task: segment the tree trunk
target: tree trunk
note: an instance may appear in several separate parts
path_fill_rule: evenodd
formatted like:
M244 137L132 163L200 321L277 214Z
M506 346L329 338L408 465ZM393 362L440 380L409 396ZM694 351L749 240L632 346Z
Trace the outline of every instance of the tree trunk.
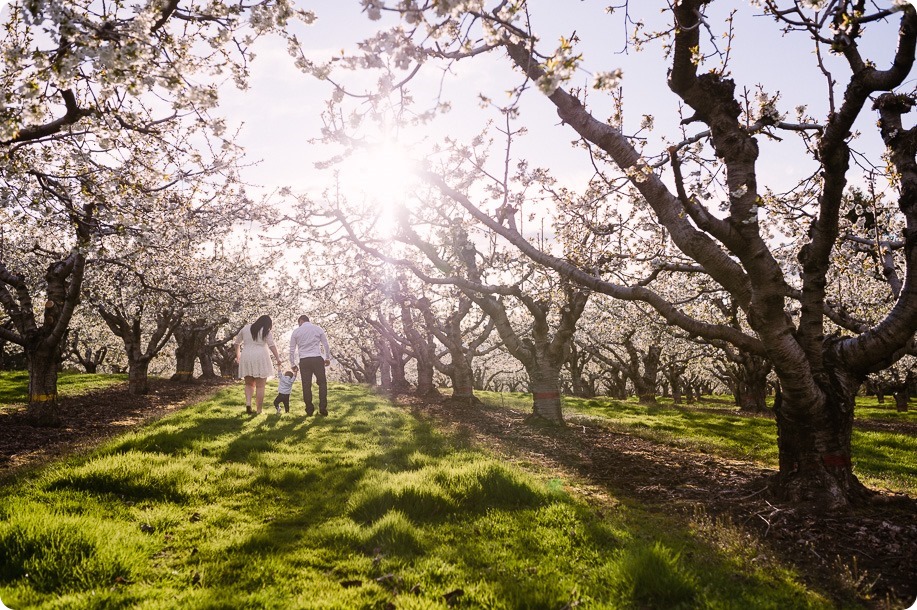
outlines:
M599 383L599 375L593 372L590 376L588 381L589 395L588 397L594 397L598 396L599 388L598 381Z
M580 349L575 342L571 342L570 349L570 354L566 362L567 368L570 374L571 392L574 396L588 398L594 397L595 395L586 379L586 368L589 362L589 356L585 351Z
M146 358L142 358L129 361L128 380L128 392L133 395L145 395L149 392L148 369L149 369L150 359Z
M673 405L680 405L682 402L682 386L681 375L677 374L670 377L671 391L672 393Z
M407 355L405 349L398 343L393 341L389 341L390 366L391 380L391 391L397 394L411 392L411 384L407 379L406 366L410 359Z
M20 336L29 374L27 418L35 425L44 426L58 425L60 421L57 397L57 378L66 341L67 327L72 317L74 307L78 303L85 261L83 254L74 252L64 260L50 263L45 274L46 286L46 302L41 326L36 323L31 303L27 298L22 300L29 303L29 311L19 310L17 305L12 307ZM27 292L23 279L7 272L3 282L12 281L18 292ZM7 298L4 302L4 309L9 304Z
M216 364L219 369L221 377L225 378L234 379L238 377L238 364L235 359L235 354L234 347L231 345L225 345L217 346L214 357Z
M27 364L29 376L27 418L32 425L44 427L48 427L60 425L61 421L58 410L57 383L60 361L59 356L51 350L45 349L27 350Z
M727 382L727 386L734 399L734 403L737 407L741 407L742 403L742 395L741 384L734 379L731 379Z
M808 503L827 509L841 508L868 496L869 492L852 472L851 453L851 438L856 390L836 382L829 391L824 391L818 404L793 405L787 392L780 393L774 403L777 423L779 460L778 493L789 501Z
M904 388L895 392L894 395L896 406L896 410L899 412L907 412L909 409L909 387Z
M614 371L610 371L604 378L607 393L611 397L620 400L625 400L627 397L627 380L621 371L618 370Z
M571 384L572 394L575 396L585 398L591 398L595 397L594 385L587 380L582 373L575 376L574 377L571 370Z
M631 379L640 404L651 405L657 404L656 393L656 383L655 370L651 374L642 374L638 373L633 375Z
M657 388L657 381L662 351L661 346L654 344L648 347L646 352L641 354L629 340L625 345L630 359L629 374L640 403L651 405L657 404L656 396Z
M176 366L176 370L170 380L185 383L189 383L194 381L194 367L198 352L197 345L191 341L183 341L178 343L175 352ZM178 338L178 332L174 335Z
M198 357L201 367L201 378L211 380L215 379L219 376L216 374L213 355L213 348L209 347L205 347L199 354Z
M881 383L872 377L869 377L864 381L863 388L865 395L875 395L879 404L884 403L884 391L881 386Z
M377 384L377 375L379 371L379 363L377 360L364 356L362 358L362 368L360 369L362 377L361 382L373 386Z
M393 387L392 368L388 359L384 357L380 359L380 384L381 388L387 391L391 391Z
M402 361L393 361L391 368L392 377L391 386L391 390L396 393L402 393L409 392L411 388L411 384L407 379L405 367L406 363Z
M434 400L442 397L434 382L435 371L433 362L419 356L416 361L417 363L417 386L416 393L420 398Z
M638 403L646 405L654 405L658 404L655 393L638 393Z
M767 390L767 378L772 368L770 361L764 358L750 354L743 353L736 369L737 400L740 411L754 413L766 412L768 410L766 402Z
M201 319L182 322L174 331L173 335L177 345L175 352L176 366L176 371L170 380L185 383L194 382L194 370L196 361L208 342L208 336L213 327L213 323L208 323Z
M474 395L474 387L475 383L473 370L467 359L463 357L455 358L449 373L452 385L452 394L449 400L460 404L477 405L481 404L480 400Z
M739 384L739 408L741 412L750 413L759 413L768 411L766 401L767 391L765 378L759 382L753 383L743 383Z
M530 388L533 398L533 415L555 423L563 423L560 384L560 366L553 366L543 363L528 370L530 381Z
M638 403L646 405L653 405L658 404L655 392L644 392L638 391L637 393L638 399Z

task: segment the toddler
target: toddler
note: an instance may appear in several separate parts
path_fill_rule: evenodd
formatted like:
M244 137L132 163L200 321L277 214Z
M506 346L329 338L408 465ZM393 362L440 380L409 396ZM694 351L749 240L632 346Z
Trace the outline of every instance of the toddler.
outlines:
M288 370L279 378L278 387L278 393L273 403L276 409L277 415L281 414L281 409L280 405L283 404L287 413L289 412L289 404L292 387L296 375L294 371Z

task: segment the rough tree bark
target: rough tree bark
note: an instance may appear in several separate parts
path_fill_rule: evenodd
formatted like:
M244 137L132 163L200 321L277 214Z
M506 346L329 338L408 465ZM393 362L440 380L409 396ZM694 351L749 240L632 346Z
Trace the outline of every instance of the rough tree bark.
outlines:
M555 423L563 423L561 394L560 371L568 357L577 323L581 316L588 300L588 292L574 289L568 285L563 287L564 300L559 305L559 321L552 337L548 315L554 303L547 299L538 300L525 293L517 286L497 290L506 293L519 301L528 313L532 322L528 336L522 337L513 329L503 298L497 298L492 291L485 288L478 265L476 248L462 227L455 226L452 232L452 248L463 263L469 283L457 282L458 287L493 320L495 327L507 351L523 365L528 375L533 401L533 415Z
M742 412L751 413L759 413L769 411L766 402L768 382L768 376L772 368L769 362L766 358L742 351L738 351L727 347L723 349L727 362L723 363L718 363L716 367L717 375L728 387L733 394L736 404Z
M75 248L65 259L50 264L45 271L45 299L41 324L37 321L30 292L24 276L14 273L0 262L0 303L12 321L14 329L0 326L0 337L23 347L29 376L27 417L36 425L50 426L59 424L57 388L58 373L66 339L66 332L79 298L85 266L85 256Z
M170 379L175 382L184 383L190 383L194 381L195 364L202 352L206 349L211 332L224 323L223 320L215 321L208 321L203 318L196 318L189 320L184 320L173 330L176 343L175 356L175 372Z
M406 367L411 358L391 324L382 314L376 319L367 318L366 322L379 332L378 346L381 377L381 386L384 390L396 394L403 394L411 392L411 385L407 378Z
M683 383L683 376L688 368L684 362L679 362L671 359L662 367L662 373L669 383L673 405L680 405L682 402L684 381Z
M150 329L144 328L144 316L145 302L134 305L128 304L132 311L111 304L95 303L95 307L111 331L122 340L128 360L128 392L135 395L146 395L149 390L148 373L150 362L165 346L182 317L181 311L170 307L164 307L156 313L154 324ZM143 335L149 333L145 341Z
M427 327L431 329L434 335L446 349L450 357L450 363L444 363L442 358L436 358L434 362L438 370L450 378L452 387L451 400L459 404L475 405L481 402L475 395L474 358L484 354L480 347L486 342L494 327L494 321L488 318L486 325L483 318L478 320L467 329L462 328L472 309L472 301L462 293L457 296L458 306L445 320L441 320L434 315L431 304L427 298L418 301Z
M595 396L595 391L594 384L586 379L586 370L588 365L592 358L591 354L587 351L580 348L574 340L570 347L570 354L565 364L570 374L571 386L571 391L574 396L587 398L591 398Z
M640 353L632 341L626 341L625 345L630 361L630 367L624 370L631 372L630 377L638 397L638 401L642 404L656 404L657 380L662 352L660 344L651 344L644 353Z
M631 382L640 403L645 404L656 404L656 391L662 353L661 345L653 343L647 347L645 351L641 352L634 343L633 336L636 331L632 330L618 339L616 343L624 348L627 358L623 357L613 349L608 348L603 350L597 347L593 351L594 357L598 360L618 371Z
M423 308L429 308L429 303L418 303L426 298L417 299L404 294L400 285L393 296L401 311L401 325L404 332L404 345L407 352L414 358L417 374L417 385L415 394L423 400L435 401L441 399L441 394L434 383L436 364L437 360L432 330L424 324L424 328L419 328L413 314L413 309L417 308L423 316Z
M213 359L220 371L220 376L226 379L234 379L238 378L238 363L235 358L235 347L230 343L222 345L217 345L214 349Z
M737 378L738 384L737 388L738 392L737 401L740 411L751 413L760 413L768 411L766 400L767 394L767 380L772 367L767 359L742 352L743 359L738 365Z
M900 184L899 209L907 222L903 250L907 272L893 308L881 323L867 328L830 309L825 291L850 159L848 135L871 95L897 87L906 80L914 63L917 11L910 5L902 6L898 45L892 65L884 71L862 58L856 42L869 15L848 13L845 4L834 7L835 49L846 58L852 72L839 106L827 117L816 146L822 177L817 211L800 254L802 290L792 291L757 222L759 195L755 165L758 154L756 131L778 123L772 115L765 115L752 129L741 120L742 111L732 80L712 71L698 74L697 54L701 44L703 10L713 0L683 0L671 6L675 34L668 85L694 112L690 120L704 123L718 160L723 164L729 199L729 217L716 218L697 200L689 197L682 181L678 146L669 150L677 190L674 194L617 128L592 116L578 98L559 86L548 95L561 119L586 141L603 150L626 173L676 245L729 293L743 312L754 335L687 316L656 293L641 286L622 286L600 279L592 272L538 250L517 231L510 217L502 224L473 206L463 194L447 186L440 176L430 175L428 180L536 261L546 265L586 287L621 299L640 300L652 306L667 322L709 340L720 340L770 360L784 390L777 416L781 466L776 488L782 496L797 501L810 501L830 509L856 502L865 495L851 468L850 437L855 393L867 372L899 358L917 329L917 130L903 128L901 117L915 105L912 97L881 92L874 105L880 115L879 127ZM528 43L507 39L504 45L513 63L535 81L546 75ZM855 334L841 338L825 338L825 312ZM789 315L785 304L788 297L800 303L798 326ZM777 18L784 18L772 2L765 2Z

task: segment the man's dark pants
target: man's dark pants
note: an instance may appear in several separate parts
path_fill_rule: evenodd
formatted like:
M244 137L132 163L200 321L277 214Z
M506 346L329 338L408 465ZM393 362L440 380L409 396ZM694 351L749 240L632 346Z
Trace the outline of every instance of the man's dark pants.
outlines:
M312 379L314 375L319 391L319 412L323 415L327 415L327 385L324 358L320 356L315 357L308 357L300 359L300 369L302 381L303 394L307 415L312 415L314 412L314 407L312 393Z

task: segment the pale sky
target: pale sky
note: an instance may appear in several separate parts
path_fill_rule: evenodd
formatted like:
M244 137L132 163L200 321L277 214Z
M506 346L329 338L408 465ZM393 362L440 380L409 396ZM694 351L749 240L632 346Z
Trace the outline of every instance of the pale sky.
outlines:
M288 185L318 193L329 177L313 168L314 163L334 153L308 143L321 129L319 115L332 88L296 71L282 43L266 40L257 47L258 56L252 66L251 90L243 93L226 90L223 112L234 121L245 122L240 139L251 160L264 160L246 174L251 181L266 185ZM624 32L621 14L605 15L601 9L609 3L598 0L530 0L536 32L544 42L542 50L553 50L559 37L575 34L582 40L583 70L572 84L587 87L591 81L587 71L624 70L625 131L634 132L644 113L656 115L657 134L675 133L677 102L665 83L668 64L656 49L622 55ZM795 106L806 104L817 118L824 116L826 79L816 67L813 43L802 34L783 38L772 19L751 15L747 0L714 3L714 9L744 8L735 21L737 41L728 61L739 90L762 83L769 92L781 91L780 110L788 113L786 120L793 123ZM476 101L477 91L484 90L496 100L520 78L501 55L467 61L458 76L445 78L445 97L454 100L451 116L425 130L426 135L447 134L469 138L496 113L481 110ZM568 145L575 135L569 128L560 126L552 105L542 96L531 90L523 107L529 134L514 151L531 159L533 165L550 166L559 178L579 181L588 177L592 169ZM349 49L380 26L361 13L358 0L310 0L301 4L316 13L318 20L298 33L311 58L317 61ZM761 137L760 184L780 189L814 170L814 163L801 155L801 147L788 154L786 143L798 139L792 134L785 134L783 144L775 146ZM867 41L876 41L875 30L883 29L884 50L875 56L881 69L892 56L899 19L893 18L889 23L867 25ZM875 129L875 112L866 110L859 126L865 135L854 147L876 150L881 144ZM427 70L410 88L422 102L439 83L439 72ZM643 0L632 8L633 14L650 20L659 17L660 0ZM589 97L600 118L611 107L595 92ZM842 61L829 57L836 80L843 82L847 75ZM688 133L701 131L700 125L691 125ZM722 26L712 18L716 34ZM358 77L351 74L344 77L354 83Z
M221 111L231 126L242 126L239 141L248 152L248 162L260 162L244 172L248 181L262 185L267 192L285 184L317 195L329 179L328 173L314 170L314 162L324 160L337 151L308 144L321 133L320 113L331 92L329 84L297 72L282 40L267 38L258 42L249 91L239 92L230 85L224 89ZM675 134L677 100L664 84L668 65L656 48L640 53L621 54L625 35L622 14L604 15L605 0L529 0L536 30L543 42L542 51L552 50L560 37L577 33L584 56L583 69L570 85L589 87L591 71L624 70L625 132L634 133L643 113L655 115L658 134ZM771 19L752 16L748 0L714 2L713 11L744 9L734 24L738 43L730 53L730 65L739 89L762 83L769 92L781 91L780 110L792 116L795 105L807 104L819 118L825 105L825 77L816 69L812 43L802 35L782 37ZM445 97L453 101L453 111L446 120L440 120L420 134L403 134L413 151L422 134L434 140L448 134L468 140L496 114L479 108L476 94L482 90L496 100L505 99L504 92L520 80L506 59L497 54L460 63L455 74L443 80ZM592 173L587 161L568 146L575 133L559 124L552 105L535 91L530 91L523 109L529 133L515 149L516 155L530 158L532 165L549 166L563 182L581 182ZM298 27L297 33L311 59L319 61L355 47L355 43L382 26L361 13L359 0L301 0L302 6L319 16L315 25ZM814 170L813 161L787 150L786 141L797 139L789 133L778 147L761 138L760 183L777 189ZM895 17L887 23L867 25L867 41L884 40L885 50L877 55L880 69L891 56L899 20ZM422 106L440 83L438 70L426 68L411 86ZM860 123L865 137L854 147L876 150L881 146L874 127L875 113L867 110ZM659 19L663 0L645 0L631 4L634 18ZM610 104L595 92L589 97L598 117L610 111ZM837 79L843 81L847 72L836 58L831 58ZM710 14L716 34L721 34L720 13ZM349 74L345 80L358 83L360 76ZM689 134L701 130L700 125L691 125ZM657 153L659 145L647 149Z

